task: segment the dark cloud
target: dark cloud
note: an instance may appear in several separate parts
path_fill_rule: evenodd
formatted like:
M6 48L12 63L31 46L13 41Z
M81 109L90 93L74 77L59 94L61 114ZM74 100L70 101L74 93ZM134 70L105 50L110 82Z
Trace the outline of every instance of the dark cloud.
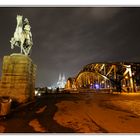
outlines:
M65 73L66 77L75 76L81 69L85 65L89 63L95 62L106 61L135 61L140 62L140 54L139 56L140 48L140 8L129 8L113 7L109 8L105 7L95 7L91 8L83 7L75 8L69 7L57 8L53 7L39 8L13 8L4 8L0 7L0 16L1 20L0 25L0 38L1 42L0 61L0 66L2 66L2 59L4 55L8 55L15 51L19 51L19 49L11 50L9 41L13 34L15 30L16 24L16 15L20 14L29 19L32 29L33 39L34 45L32 49L32 53L31 57L37 65L37 81L36 85L42 86L51 85L55 82L57 82L59 73Z

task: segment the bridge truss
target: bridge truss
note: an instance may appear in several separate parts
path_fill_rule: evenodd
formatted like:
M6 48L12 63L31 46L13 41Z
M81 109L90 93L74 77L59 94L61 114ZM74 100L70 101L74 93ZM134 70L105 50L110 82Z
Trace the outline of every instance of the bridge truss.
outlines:
M101 88L110 88L115 89L120 92L123 91L127 91L133 92L137 91L140 85L140 63L131 63L121 62L119 63L95 63L89 64L83 67L83 68L74 79L71 84L72 84L73 88L74 86L78 89L79 88L96 88L94 89Z

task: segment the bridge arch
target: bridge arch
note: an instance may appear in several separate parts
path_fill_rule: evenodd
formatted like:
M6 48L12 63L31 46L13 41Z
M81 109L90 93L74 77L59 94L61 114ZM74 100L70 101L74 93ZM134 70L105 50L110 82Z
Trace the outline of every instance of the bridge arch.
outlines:
M129 87L132 92L136 90L135 89L136 85L140 86L140 65L139 63L117 62L118 63L112 62L108 62L110 63L92 63L85 66L82 69L77 75L74 79L74 83L77 89L78 88L96 88L96 85L98 88L98 86L102 88L112 88L117 90L118 91L122 91L122 90L126 91L128 87Z

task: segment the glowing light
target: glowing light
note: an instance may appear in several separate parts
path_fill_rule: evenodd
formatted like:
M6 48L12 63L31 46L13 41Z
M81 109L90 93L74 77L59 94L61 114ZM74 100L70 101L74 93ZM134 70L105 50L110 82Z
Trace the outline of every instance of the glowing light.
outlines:
M38 96L41 96L40 92L39 94L38 92Z
M132 74L133 75L135 75L134 71Z
M125 79L128 79L128 76L125 76Z
M103 80L101 83L105 83Z
M35 90L35 97L38 93L38 90Z
M99 84L95 84L95 88L98 89L99 89Z

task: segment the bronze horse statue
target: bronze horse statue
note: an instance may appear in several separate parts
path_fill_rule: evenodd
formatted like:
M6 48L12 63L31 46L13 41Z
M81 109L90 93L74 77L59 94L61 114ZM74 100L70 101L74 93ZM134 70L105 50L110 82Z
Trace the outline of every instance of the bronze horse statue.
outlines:
M29 24L29 22L27 18L24 19L24 22L23 20L23 16L19 15L17 15L17 24L16 29L14 33L14 37L12 37L10 41L11 43L11 49L15 49L13 48L17 46L21 48L21 54L29 55L31 49L33 45L31 30L31 28Z

